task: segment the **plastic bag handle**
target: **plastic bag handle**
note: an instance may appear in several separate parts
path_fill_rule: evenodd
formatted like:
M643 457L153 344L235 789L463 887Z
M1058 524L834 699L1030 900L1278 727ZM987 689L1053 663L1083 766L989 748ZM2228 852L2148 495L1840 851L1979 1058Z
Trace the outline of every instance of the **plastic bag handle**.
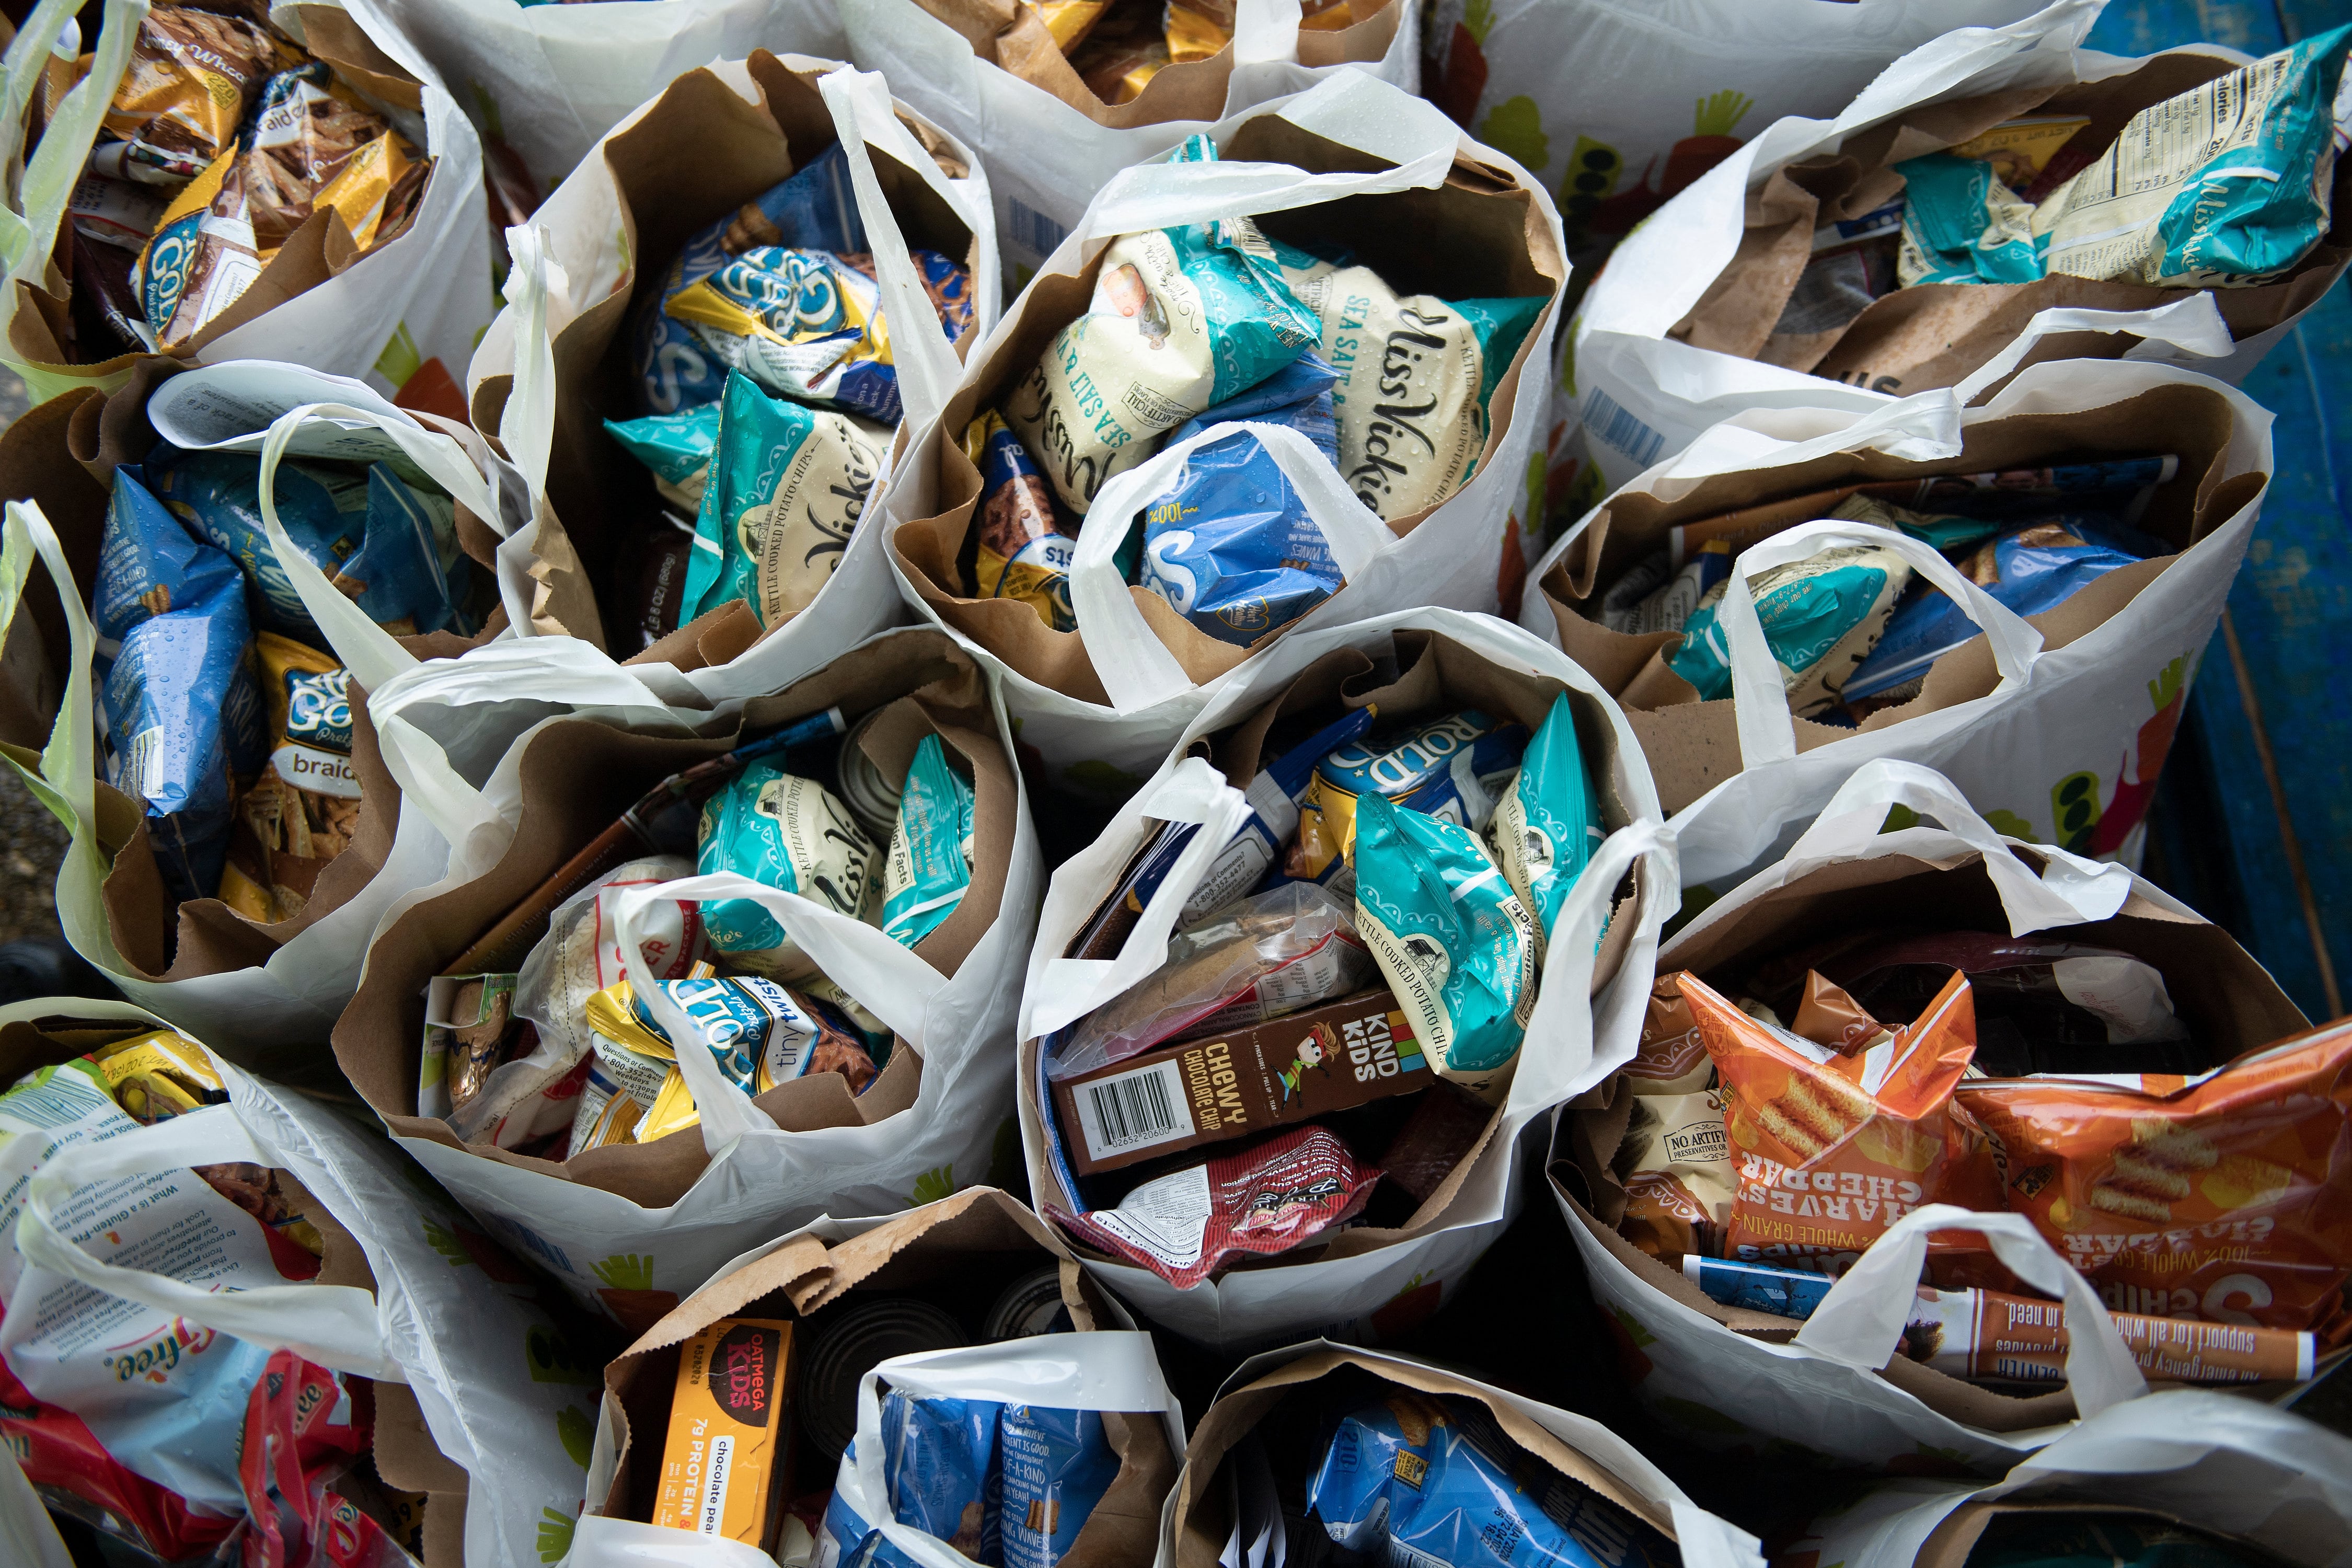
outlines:
M1995 831L1946 777L1922 765L1883 757L1865 763L1844 782L1784 857L1788 862L1856 858L1874 853L1888 806L1899 805L1940 822L1945 830L1979 851L2008 915L2012 934L2112 918L2130 898L2135 879L2127 867L2086 858L2053 846L2033 846L2047 862L2038 878L2011 854L2011 841Z
M2160 344L2198 358L2224 358L2235 350L2234 339L2210 290L2148 310L2116 311L2079 308L2055 308L2036 312L2023 331L1989 362L1955 384L1950 394L1962 407L2014 371L2042 338L2065 332L2092 331L2131 334L2145 340L2124 357L2164 361L2172 357L2155 346Z
M1885 1365L1902 1337L1932 1233L1951 1229L1976 1231L1987 1237L1997 1258L2028 1285L2064 1302L2069 1341L2065 1362L2068 1384L2080 1415L2085 1418L2147 1392L2146 1381L2094 1287L2053 1250L2024 1214L1972 1211L1947 1204L1932 1204L1916 1210L1890 1226L1834 1284L1793 1342L1801 1350L1871 1373Z
M1024 1034L1034 1037L1051 1034L1108 1001L1160 965L1183 905L1217 855L1247 820L1251 809L1243 792L1231 786L1205 759L1188 756L1125 807L1141 819L1201 825L1152 895L1115 959L1054 957L1038 968L1034 996L1024 1000Z
M1821 520L1800 524L1749 547L1734 560L1717 618L1726 636L1743 768L1790 760L1797 754L1795 731L1777 660L1767 644L1749 586L1750 576L1807 558L1827 544L1867 545L1891 550L1954 601L1986 635L2001 679L1995 692L2007 692L2026 684L2042 644L2042 633L1973 583L1930 546L1895 531L1853 521Z
M616 942L631 987L673 1042L689 1042L695 1036L687 1014L660 988L640 952L635 932L646 912L657 902L746 899L760 904L827 976L851 993L919 1055L925 1054L932 1004L949 981L913 951L853 916L843 914L800 894L761 884L735 872L692 876L665 883L616 889L612 905ZM697 1107L707 1151L714 1157L746 1131L776 1130L776 1122L744 1090L722 1075L709 1051L680 1047L674 1054Z
M535 519L544 497L551 453L555 416L556 386L548 306L551 291L569 297L569 277L553 257L551 239L544 225L529 222L505 230L510 262L503 293L514 315L515 344L509 394L500 412L499 439L525 485L530 515Z
M1122 171L1099 193L1075 231L1079 237L1102 237L1322 204L1351 195L1439 186L1451 170L1461 139L1459 128L1426 100L1406 97L1360 71L1340 68L1280 109L1279 117L1333 142L1386 160L1395 166L1376 172L1311 174L1291 165L1252 162L1138 164Z
M388 1352L375 1298L354 1287L297 1283L211 1290L173 1278L98 1261L57 1229L53 1206L83 1186L223 1162L272 1163L228 1104L207 1107L132 1132L60 1149L28 1184L15 1240L26 1260L99 1289L206 1326L268 1349L287 1349L331 1369L404 1384L407 1373Z
M4 523L0 523L0 639L14 626L35 559L41 563L55 587L67 623L69 661L58 710L37 773L18 767L19 776L68 830L74 847L89 843L95 857L96 743L93 722L91 660L94 653L94 627L59 542L37 501L6 501ZM100 951L113 955L110 939L102 940Z
M1581 1037L1582 1060L1550 1060L1568 1053L1530 1051L1525 1045L1508 1089L1506 1105L1514 1112L1539 1111L1570 1098L1592 1065L1592 1041L1599 1029L1591 1020L1560 1028L1546 1028L1546 1016L1562 1005L1589 1014L1592 1008L1591 978L1618 884L1638 866L1644 869L1641 891L1646 900L1678 897L1679 881L1673 834L1659 821L1642 818L1609 835L1580 874L1547 946L1534 1016L1527 1031L1530 1041L1543 1036Z
M1088 656L1116 711L1126 715L1187 694L1194 684L1142 615L1119 572L1116 558L1136 516L1150 500L1178 482L1191 452L1238 430L1255 435L1288 480L1328 542L1344 583L1357 578L1376 554L1398 542L1387 525L1349 491L1330 462L1296 429L1250 421L1213 426L1107 481L1090 507L1074 549L1069 581L1072 606Z
M106 0L98 46L89 72L68 92L25 168L20 187L21 215L0 205L0 257L5 257L7 284L27 277L38 283L49 258L68 205L131 57L137 35L150 9L148 0ZM78 8L72 0L45 0L5 55L8 77L5 89L11 154L20 146L24 114L56 38ZM11 287L6 310L13 316L17 292Z

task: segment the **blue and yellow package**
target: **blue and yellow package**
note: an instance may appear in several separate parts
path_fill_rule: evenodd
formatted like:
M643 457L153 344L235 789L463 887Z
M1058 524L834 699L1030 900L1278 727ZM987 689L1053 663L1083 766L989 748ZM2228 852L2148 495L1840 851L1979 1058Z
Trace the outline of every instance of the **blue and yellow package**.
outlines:
M1899 163L1893 169L1906 179L1906 201L1896 272L1901 284L2031 282L2044 275L2033 231L2033 207L2000 180L1991 162L1937 153Z
M1822 548L1811 556L1757 574L1748 585L1768 647L1778 662L1791 712L1801 716L1822 712L1841 700L1847 679L1874 648L1912 574L1907 561L1885 546L1839 544ZM1717 619L1727 584L1713 588L1684 626L1682 641L1664 653L1665 667L1694 687L1702 701L1728 698L1732 690L1727 639Z
M1139 584L1157 595L1196 628L1223 642L1250 647L1307 614L1346 584L1327 538L1276 462L1255 435L1240 429L1205 443L1187 455L1172 487L1147 503L1142 513L1144 545Z
M846 806L814 779L784 773L771 763L754 761L746 766L704 805L698 826L697 873L736 872L761 884L803 895L851 918L862 918L868 901L876 847ZM752 899L705 900L701 906L706 938L714 948L731 955L735 967L753 967L789 977L799 971L798 951L773 916Z
M1524 726L1466 709L1374 739L1339 746L1321 760L1299 801L1298 826L1284 868L1289 879L1332 884L1346 871L1359 801L1376 793L1410 810L1444 817L1484 834L1508 773L1518 767L1528 735Z
M667 415L650 416L628 421L605 421L604 427L617 442L653 474L658 493L688 512L698 511L718 434L719 411L718 404L701 404Z
M252 638L242 574L220 549L195 540L144 489L134 468L119 469L101 551L96 618L102 636L120 638L104 681L109 784L142 803L153 857L168 894L178 902L214 896L229 845L236 783L261 769L266 754L261 709L250 666Z
M758 246L778 246L845 254L865 252L869 245L856 206L845 157L836 142L787 179L759 197L706 226L688 238L654 288L633 306L633 356L643 414L658 415L719 400L727 378L727 363L709 358L692 327L666 314L667 304L686 289L718 271L733 256Z
M1003 1568L1052 1568L1066 1556L1118 1471L1118 1462L1105 1438L1100 1414L1095 1411L1006 1404L1000 1414L1001 1488L1000 1529Z
M688 324L713 363L741 372L773 394L825 403L893 427L902 413L886 326L879 311L879 289L873 277L830 252L769 246L750 248L669 299L663 309L671 319Z
M764 627L777 626L814 602L836 569L860 521L889 444L890 433L848 416L772 396L739 372L729 372L685 584L681 625L736 599L748 603Z
M1102 254L1088 309L1057 332L1026 378L1007 398L1003 413L1064 502L1083 516L1107 479L1147 458L1161 433L1252 388L1315 345L1318 323L1285 284L1271 247L1247 218L1122 235ZM1206 136L1195 135L1171 156L1171 162L1212 161L1216 154Z
M1307 1487L1307 1508L1336 1544L1371 1562L1445 1563L1454 1568L1674 1568L1683 1561L1676 1546L1654 1527L1600 1493L1526 1454L1472 1401L1401 1391L1383 1403L1360 1408L1342 1419Z
M294 545L376 623L398 633L474 629L462 605L474 567L457 548L454 503L446 496L411 487L384 461L365 466L289 459L276 474L278 514ZM270 544L259 504L259 458L221 451L185 451L163 444L152 450L142 466L152 491L178 519L237 562L253 589L253 607L257 626L319 646L325 642Z
M1537 941L1530 917L1477 836L1463 826L1399 806L1380 794L1360 801L1352 851L1358 931L1407 1016L1434 1070L1491 1104L1501 1103L1536 1000Z
M1066 632L1076 629L1067 578L1078 531L1024 448L996 411L991 410L971 420L964 436L964 452L981 475L981 490L974 514L971 571L974 597L1015 599L1031 605L1049 629Z
M969 888L973 850L974 790L950 764L938 734L927 734L919 741L901 793L896 826L885 862L879 929L903 945L912 948L951 914Z
M1555 700L1528 745L1518 774L1497 805L1490 832L1497 861L1537 931L1538 958L1569 894L1606 837L1596 786L1584 758L1570 699L1562 692Z
M896 1521L923 1531L979 1563L998 1563L996 1510L987 1506L991 1472L996 1461L1000 1405L989 1401L940 1397L914 1399L894 1389L885 1397L882 1413L882 1436L887 1487Z
M2068 514L1985 542L1961 570L1995 600L2023 616L2055 608L2103 575L2150 555L2167 553L2171 546L2107 519ZM1848 702L1886 694L1920 679L1937 658L1979 635L1979 629L1953 600L1930 586L1898 604L1873 650L1845 682L1843 695Z

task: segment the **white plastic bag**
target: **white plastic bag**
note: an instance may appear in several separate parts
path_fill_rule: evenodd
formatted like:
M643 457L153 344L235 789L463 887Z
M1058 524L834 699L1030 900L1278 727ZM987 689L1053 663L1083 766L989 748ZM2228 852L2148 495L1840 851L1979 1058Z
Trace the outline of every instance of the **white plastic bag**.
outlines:
M1989 1487L1921 1479L1885 1482L1843 1510L1818 1518L1791 1551L1819 1553L1819 1562L1951 1568L1964 1562L1988 1523L2006 1508L2141 1511L2252 1542L2301 1568L2320 1568L2352 1559L2352 1441L2299 1416L2218 1392L2176 1387L2109 1407L2016 1464L2003 1479ZM2039 1516L2053 1525L2063 1514Z
M472 1228L451 1203L422 1183L378 1136L321 1104L246 1074L215 1057L231 1100L98 1142L72 1145L54 1155L31 1181L15 1237L31 1280L45 1270L144 1307L165 1321L175 1318L270 1349L286 1348L332 1369L408 1385L440 1450L471 1475L465 1532L467 1563L528 1568L547 1561L546 1542L567 1541L577 1515L595 1402L593 1373L566 1350L561 1332L533 1302L530 1276L515 1268L511 1283L493 1279L460 1239ZM361 1244L375 1280L373 1295L354 1287L307 1283L227 1289L100 1261L56 1229L53 1212L81 1187L223 1162L246 1162L289 1171ZM68 1005L74 1016L157 1025L163 1021L130 1005L78 1000L19 1003L0 1009L0 1023L51 1015Z
M992 170L997 224L1011 276L1023 284L1078 226L1082 212L1119 171L1164 153L1190 135L1342 73L1364 72L1414 94L1419 87L1420 0L1392 0L1380 16L1349 30L1347 50L1379 55L1341 64L1304 65L1297 0L1240 0L1223 104L1196 118L1135 123L1133 115L1111 109L1097 119L979 56L966 37L912 0L835 0L850 58L865 68L881 71L907 101L976 151ZM1325 58L1330 51L1312 40L1303 45L1309 58Z
M2116 76L2143 64L2083 50L2079 45L2100 10L2101 0L2060 0L2006 27L1962 27L1916 48L1893 63L1829 121L1790 117L1776 122L1652 216L1619 247L1592 284L1570 325L1562 414L1582 426L1567 440L1601 476L1592 499L1677 453L1715 423L1747 408L1811 406L1869 413L1885 408L1895 389L1874 390L1694 346L1667 335L1715 285L1741 246L1748 195L1785 164L1839 151L1862 132L1921 106L1976 99L2011 89L2049 88ZM2234 342L2209 292L2148 310L2045 310L2031 331L2100 331L2140 337L2126 357L2189 366L2234 383L2242 380L2293 320ZM2192 52L2242 64L2243 57L2217 46L2200 46ZM1968 380L1980 390L1999 378L1980 372Z
M2186 370L2133 362L2068 361L2028 366L1985 405L1963 408L1958 393L1930 393L1859 412L1822 408L1756 409L1710 429L1685 453L1640 476L1621 492L1675 501L1712 475L1755 473L1751 496L1812 489L1815 479L1774 477L1835 452L1856 452L1963 473L1963 444L1983 427L2019 417L2089 414L2177 388L2198 388L2227 408L2229 437L2199 482L2213 491L2234 480L2236 506L2096 626L2059 647L1971 584L1952 582L1970 619L1985 630L1998 679L1984 694L1857 731L1803 725L1791 719L1776 661L1765 646L1745 579L1822 543L1853 535L1903 551L1915 568L1941 578L1952 569L1885 531L1833 521L1801 524L1741 552L1719 610L1733 676L1733 724L1723 723L1722 703L1664 707L1631 716L1645 741L1677 748L1658 759L1661 795L1675 805L1686 884L1713 883L1747 868L1810 815L1797 803L1823 798L1864 761L1885 755L1939 771L2009 837L2086 848L2104 858L2137 860L2158 775L2261 507L2262 490L2245 481L2273 472L2269 414L2239 391ZM1590 514L1535 569L1521 608L1521 623L1550 642L1562 640L1561 619L1578 613L1547 599L1546 583L1593 527ZM1740 770L1709 788L1705 781L1728 771L1718 749L1735 740ZM2167 449L2161 426L2147 430L2147 452ZM1694 760L1702 731L1715 756Z
M1452 1202L1409 1236L1382 1247L1313 1262L1235 1269L1185 1291L1136 1265L1089 1258L1085 1265L1142 1315L1198 1342L1221 1349L1247 1348L1317 1331L1349 1339L1378 1338L1381 1309L1409 1295L1419 1304L1453 1289L1517 1212L1520 1135L1548 1110L1605 1078L1633 1057L1653 973L1659 928L1675 900L1672 845L1656 819L1654 790L1622 717L1581 668L1491 617L1425 609L1284 639L1263 664L1223 686L1171 744L1157 773L1115 815L1100 837L1055 869L1040 920L1023 1004L1020 1124L1038 1211L1076 1206L1040 1110L1045 1068L1041 1039L1117 997L1160 967L1182 904L1250 811L1243 794L1188 751L1195 740L1242 721L1283 692L1292 678L1326 653L1349 647L1383 654L1398 632L1431 632L1517 675L1557 681L1603 704L1616 744L1613 768L1598 786L1631 815L1601 846L1563 906L1549 944L1539 992L1498 1126ZM1161 822L1202 824L1112 959L1064 956ZM1596 952L1620 882L1634 876L1639 903L1617 915L1634 923L1613 973L1595 978Z
M658 5L622 3L586 9L565 4L520 5L514 0L343 0L375 36L400 35L436 72L489 138L513 147L541 192L551 190L583 161L596 142L676 77L716 59L739 59L759 47L840 58L846 52L839 22L824 0L666 0Z
M400 110L391 118L436 162L406 230L334 276L213 341L201 353L206 363L246 358L281 361L357 379L386 394L395 393L429 360L457 379L489 313L489 263L480 142L457 103L398 36L373 29L370 40L420 82L421 111ZM18 312L32 309L27 291L44 286L66 202L82 169L147 7L142 0L109 0L93 69L75 91L25 168L21 223L0 220L0 258L7 266L0 289L0 361L22 375L37 402L79 384L118 385L129 362L96 375L76 366L26 363L9 335ZM49 0L7 51L9 102L20 105L47 58L49 41L76 8L73 0ZM299 10L280 14L299 28Z
M1143 617L1113 563L1129 521L1174 475L1190 440L1108 481L1087 515L1069 576L1084 651L1109 700L1097 703L1051 688L949 626L1000 682L1025 747L1034 748L1057 783L1085 794L1123 793L1159 764L1172 740L1222 689L1258 668L1297 636L1419 605L1487 612L1524 572L1540 502L1529 497L1528 466L1540 446L1549 392L1543 374L1561 294L1558 289L1517 353L1516 380L1497 383L1489 445L1468 480L1402 536L1349 514L1368 510L1307 443L1268 442L1268 448L1333 542L1348 582L1274 641L1221 674L1195 683ZM1440 187L1462 160L1504 168L1426 103L1349 69L1290 100L1202 127L1221 146L1249 120L1270 114L1385 165L1370 171L1311 174L1287 164L1236 161L1140 165L1107 184L1044 267L1047 276L1079 275L1119 235L1219 218L1290 211L1356 195ZM992 363L1025 326L1017 307L998 334L973 351L950 416L906 453L883 503L891 531L943 510L937 470L940 448L961 443L961 419L976 413L974 378L1004 370ZM913 583L902 551L893 548L902 592L922 614L947 626ZM1521 180L1556 256L1558 220L1546 195ZM1538 257L1566 286L1567 264Z
M547 480L559 439L554 342L581 316L643 281L643 267L669 258L640 256L624 214L627 202L601 148L663 108L659 93L621 120L525 226L509 233L515 263L507 286L510 304L490 323L466 377L478 395L484 383L508 376L499 431L527 487L535 526L552 514ZM886 321L936 321L936 313L874 168L877 151L913 174L972 234L972 323L965 342L983 342L999 319L1002 294L988 176L968 148L942 136L944 150L969 169L962 178L950 178L909 130L881 76L791 56L780 63L793 72L824 71L817 84L840 141L875 262ZM906 617L887 558L878 500L889 479L887 468L876 478L860 523L816 600L722 665L695 669L686 678L700 701L723 703L779 689L833 654ZM904 412L902 450L910 447L946 401L961 373L956 348L938 331L905 331L890 337ZM708 72L751 104L763 94L744 60L711 64ZM520 617L516 629L526 637L541 628ZM618 525L646 527L651 517ZM589 439L610 444L600 428Z

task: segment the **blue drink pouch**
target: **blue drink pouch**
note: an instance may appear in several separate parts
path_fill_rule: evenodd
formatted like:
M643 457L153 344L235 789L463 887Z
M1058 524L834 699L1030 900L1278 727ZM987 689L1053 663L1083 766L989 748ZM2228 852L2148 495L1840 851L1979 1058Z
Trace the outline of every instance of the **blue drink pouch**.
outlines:
M1401 1393L1381 1405L1367 1406L1344 1417L1307 1489L1308 1508L1338 1545L1378 1562L1449 1564L1451 1568L1673 1568L1682 1561L1677 1547L1649 1524L1600 1494L1524 1454L1483 1410L1468 1400Z
M759 246L779 246L848 254L866 251L868 244L851 186L845 157L836 142L794 174L753 201L713 222L689 237L655 288L633 308L633 353L644 414L667 414L719 399L729 372L726 362L710 357L692 326L666 313L668 302L690 286L718 272L734 256Z
M888 447L889 433L849 416L772 396L741 374L730 372L696 529L695 547L687 572L681 625L736 599L749 604L764 627L777 626L814 601L845 554Z
M1605 837L1597 789L1583 758L1570 700L1559 694L1527 748L1518 775L1497 805L1491 832L1499 865L1536 927L1538 958L1570 890Z
M874 846L847 807L814 780L784 773L771 763L753 761L704 805L698 832L698 874L732 870L767 886L803 894L852 918L864 918L876 854ZM706 936L713 947L732 956L735 964L793 978L803 966L782 926L761 904L747 899L708 900L700 905Z
M659 494L689 513L699 510L709 467L716 446L719 412L716 404L703 404L669 414L621 422L607 420L604 427L626 451L651 470Z
M258 772L267 757L261 709L250 666L251 643L243 576L224 552L195 540L141 486L134 468L119 469L102 548L96 617L101 635L119 637L119 648L103 681L109 746L108 782L142 803L152 849L167 891L175 901L212 897L219 884L232 824L235 782Z
M1353 858L1358 931L1406 1015L1433 1069L1493 1105L1504 1097L1535 1001L1537 939L1528 913L1475 835L1462 826L1393 805L1386 795L1371 795L1358 804Z
M897 822L885 864L880 930L904 945L912 948L954 911L970 883L973 844L974 790L950 764L938 734L929 734L919 742L902 791Z
M1051 1568L1064 1558L1118 1473L1118 1464L1104 1436L1100 1414L1094 1411L1007 1405L1001 1411L999 1435L1002 1455L1001 1533L1003 1568Z

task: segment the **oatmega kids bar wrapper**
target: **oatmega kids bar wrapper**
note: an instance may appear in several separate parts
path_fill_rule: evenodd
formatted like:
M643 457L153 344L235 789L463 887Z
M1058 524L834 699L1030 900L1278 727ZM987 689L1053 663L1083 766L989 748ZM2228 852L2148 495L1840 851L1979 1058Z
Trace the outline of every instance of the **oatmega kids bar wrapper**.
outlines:
M2315 1331L2334 1343L2352 1322L2343 1295L2352 1263L2352 1196L2345 1175L2352 1157L2352 1023L2338 1023L2248 1054L2196 1078L2136 1073L1970 1081L1958 1098L1996 1141L2009 1207L2029 1215L2048 1241L2095 1283L2112 1310Z
M1896 1220L1924 1204L1944 1202L1979 1211L2002 1207L1991 1147L1975 1116L1953 1097L1974 1052L1975 1025L1968 982L1956 973L1917 1021L1850 1056L1748 1015L1687 971L1674 977L1720 1077L1738 1185L1724 1250L1729 1258L1837 1274ZM1976 1250L1965 1239L1938 1238L1930 1242L1931 1268L1939 1253Z
M773 1540L790 1480L786 1460L792 1427L785 1418L793 1398L796 1324L786 1321L722 1317L698 1330L681 1345L651 1523L766 1549Z

